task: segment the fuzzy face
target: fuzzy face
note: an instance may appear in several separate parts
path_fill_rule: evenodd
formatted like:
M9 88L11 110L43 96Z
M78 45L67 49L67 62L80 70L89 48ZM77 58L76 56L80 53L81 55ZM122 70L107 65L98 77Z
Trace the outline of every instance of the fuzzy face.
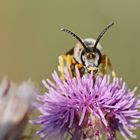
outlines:
M94 50L93 48L96 41L95 39L90 39L88 38L86 39L81 40L85 43L86 47L87 45L88 52L85 52L85 51L81 44L79 43L77 43L74 49L74 55L73 55L77 62L83 64L85 68L85 70L90 72L90 71L94 70L92 71L97 71L98 69L99 63L100 65L100 60L102 49L101 45L99 44L98 44L96 49Z

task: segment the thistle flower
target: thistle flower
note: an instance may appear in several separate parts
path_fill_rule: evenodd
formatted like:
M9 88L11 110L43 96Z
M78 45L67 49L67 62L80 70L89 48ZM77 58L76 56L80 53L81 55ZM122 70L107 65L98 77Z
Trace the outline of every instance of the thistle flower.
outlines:
M35 98L36 91L31 81L29 81L25 82L18 86L11 81L10 81L5 78L6 79L3 79L0 85L0 140L19 140L21 136L21 134L27 124L28 120L29 113L31 112L33 108L32 104Z
M134 97L136 89L132 90L128 89L125 83L121 79L117 78L113 78L113 80L111 83L110 76L105 76L103 77L97 76L96 81L93 77L93 74L86 74L81 77L77 69L76 72L77 77L71 77L67 69L65 75L66 80L62 81L55 71L52 75L55 82L52 82L48 79L42 81L44 85L48 91L43 95L37 96L38 102L36 105L41 114L33 123L41 125L41 130L37 132L41 137L42 140L49 137L53 137L60 136L61 139L65 139L69 138L73 140L101 140L105 136L107 140L116 140L116 132L119 131L123 136L127 140L130 138L136 138L136 136L130 131L135 129L139 126L138 122L138 118L140 118L140 112L138 109L140 106L140 101L139 97Z

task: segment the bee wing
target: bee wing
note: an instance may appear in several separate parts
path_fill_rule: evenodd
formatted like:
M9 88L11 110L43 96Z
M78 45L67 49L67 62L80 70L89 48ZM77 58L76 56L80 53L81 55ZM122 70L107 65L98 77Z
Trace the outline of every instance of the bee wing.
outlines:
M73 55L74 53L74 47L72 48L68 51L67 50L66 55Z
M101 68L101 72L103 75L107 73L107 68L109 68L113 77L116 77L116 74L113 68L110 60L108 56L104 54L102 57L101 64L102 64Z

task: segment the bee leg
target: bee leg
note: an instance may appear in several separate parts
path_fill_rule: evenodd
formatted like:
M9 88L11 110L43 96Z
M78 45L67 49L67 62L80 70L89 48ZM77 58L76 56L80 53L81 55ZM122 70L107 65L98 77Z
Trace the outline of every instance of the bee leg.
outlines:
M66 61L68 68L69 71L71 76L73 76L73 73L71 68L72 64L76 63L74 61L74 60L71 55L66 55Z
M116 77L116 74L113 68L110 60L108 56L108 66L110 70L113 77Z
M83 68L83 64L81 64L77 63L76 65L75 63L75 67L77 67L79 71L80 75L84 73L83 70L84 66ZM77 73L75 73L76 78L77 77Z
M65 80L64 71L64 57L66 56L63 55L59 56L58 61L59 61L58 70L59 71L60 71L61 76L62 80Z
M102 66L101 64L101 70L100 70L102 77L105 73L106 75L107 69L108 66L110 70L113 77L116 77L116 74L112 67L111 61L110 60L108 56L107 55L103 55L102 58L101 62Z
M103 55L101 59L101 64L100 75L103 76L104 76L107 70L108 58L106 55Z
M59 70L61 74L62 80L65 80L64 71L65 67L65 63L68 67L68 71L69 70L71 76L73 76L73 70L71 68L72 64L76 64L76 63L72 56L70 55L61 55L63 56L59 56L59 63L58 70Z
M80 69L83 67L83 64L76 64L76 66L79 70Z

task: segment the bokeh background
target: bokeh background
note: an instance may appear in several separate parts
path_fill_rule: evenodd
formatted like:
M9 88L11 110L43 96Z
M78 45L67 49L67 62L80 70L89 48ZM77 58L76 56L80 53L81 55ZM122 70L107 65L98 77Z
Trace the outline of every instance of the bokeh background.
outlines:
M17 0L0 0L0 77L1 79L4 75L8 75L8 77L16 82L20 82L29 78L29 77L33 79L37 85L41 88L41 79L46 78L51 78L51 73L57 68L58 60L58 56L64 53L72 47L73 47L76 42L76 40L64 33L60 31L60 27L66 27L70 29L79 35L83 38L91 37L96 38L101 30L109 23L113 21L115 22L115 26L110 29L106 35L102 38L101 42L105 54L108 54L111 59L114 68L118 76L123 78L127 83L130 88L136 86L140 87L140 25L140 0L84 0L72 0L68 1L64 0ZM140 92L140 90L138 90L138 95ZM140 130L136 132L139 134Z

